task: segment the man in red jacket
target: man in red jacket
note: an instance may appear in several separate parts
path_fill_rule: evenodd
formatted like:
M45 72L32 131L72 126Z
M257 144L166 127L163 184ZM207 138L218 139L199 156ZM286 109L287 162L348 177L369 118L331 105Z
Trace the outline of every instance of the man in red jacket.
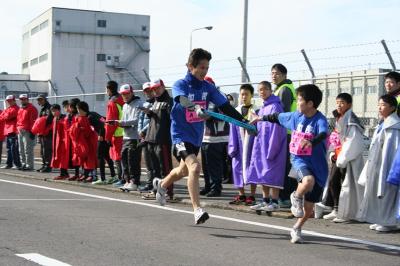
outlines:
M19 108L16 103L15 96L13 95L8 95L6 98L6 102L8 106L0 115L0 121L5 122L4 130L4 134L7 140L7 160L6 165L1 168L4 169L8 169L12 168L13 164L15 169L21 169L21 164L19 156L18 143L17 133L17 129L16 125L18 113Z
M117 168L117 173L118 179L114 177L110 178L107 183L111 184L115 182L123 182L122 177L121 155L123 139L123 129L117 125L106 123L105 126L105 139L110 146L110 157L114 162ZM122 97L118 92L118 83L114 81L109 81L106 88L109 99L107 106L106 121L115 120L120 120L122 116L122 108L124 104Z
M28 171L33 170L34 166L34 155L33 150L36 143L36 139L34 134L31 131L33 125L38 116L38 112L36 108L29 101L28 94L21 94L19 97L21 105L18 111L17 124L16 122L17 129L19 133L18 137L19 145L19 150L22 166L21 170Z
M0 164L1 162L2 153L3 141L5 140L5 136L4 131L5 123L4 121L0 121ZM1 109L0 111L0 116L3 111Z

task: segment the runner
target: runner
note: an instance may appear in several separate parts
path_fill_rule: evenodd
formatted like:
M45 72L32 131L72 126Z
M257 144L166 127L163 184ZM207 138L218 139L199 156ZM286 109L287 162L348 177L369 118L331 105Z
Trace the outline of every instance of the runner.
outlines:
M207 107L209 102L214 103L224 113L238 120L245 120L229 103L225 96L218 91L215 86L204 80L208 71L211 55L208 51L198 48L191 51L187 64L188 72L185 78L177 81L173 86L172 91L174 103L171 113L171 131L173 146L173 154L180 163L178 167L174 168L163 180L158 179L154 179L154 187L158 187L156 197L161 205L165 205L167 188L174 182L179 180L185 176L189 176L187 184L194 211L195 224L200 224L205 222L209 217L208 213L203 210L200 206L199 197L199 178L201 165L197 157L202 141L204 129L204 113L201 109ZM187 108L183 107L188 100L192 101L194 105Z

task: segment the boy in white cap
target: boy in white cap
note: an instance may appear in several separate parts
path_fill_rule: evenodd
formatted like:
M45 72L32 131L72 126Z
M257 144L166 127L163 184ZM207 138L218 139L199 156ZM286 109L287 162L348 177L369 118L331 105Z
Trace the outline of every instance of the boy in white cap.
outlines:
M17 121L16 126L19 133L18 137L20 158L21 158L22 168L19 170L29 171L33 170L34 166L34 156L33 149L36 143L35 135L31 131L33 125L38 116L38 112L36 108L29 101L28 94L20 94L19 98L21 105L18 111Z
M141 150L138 146L139 139L138 130L138 126L139 116L143 107L144 103L140 98L134 95L132 86L128 84L125 84L120 87L119 92L125 103L123 107L121 120L110 120L106 123L117 125L125 129L124 130L122 152L122 165L126 182L121 189L128 191L137 190L137 186L140 184L141 166Z

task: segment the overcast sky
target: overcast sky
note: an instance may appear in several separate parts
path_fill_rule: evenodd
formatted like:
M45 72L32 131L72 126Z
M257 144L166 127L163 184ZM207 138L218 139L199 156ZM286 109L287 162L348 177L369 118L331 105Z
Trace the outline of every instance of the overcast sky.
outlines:
M388 61L379 42L383 39L387 40L396 62L400 66L400 36L398 35L400 26L400 0L390 0L281 0L277 1L263 0L249 0L248 53L248 64L250 77L254 82L269 78L269 68L273 63L280 62L287 64L291 78L309 77L309 73L299 50L304 48L309 55L317 75L348 70L389 67ZM210 51L214 57L211 63L210 75L220 84L240 82L240 67L236 58L242 54L243 11L244 0L102 0L15 0L2 2L0 13L1 37L0 70L12 73L20 73L20 57L22 33L22 26L52 6L151 15L151 32L150 73L151 77L161 77L170 84L185 73L185 63L189 50L190 33L192 29L210 25L214 27L211 31L202 30L193 33L193 47L201 47ZM351 47L346 46L354 44L364 44ZM340 46L345 48L330 48Z

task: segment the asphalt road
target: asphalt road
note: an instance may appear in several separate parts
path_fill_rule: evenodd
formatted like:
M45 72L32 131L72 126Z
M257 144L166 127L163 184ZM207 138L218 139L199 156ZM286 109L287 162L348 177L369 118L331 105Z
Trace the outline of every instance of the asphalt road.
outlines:
M172 205L162 208L155 204L139 200L127 194L81 188L67 185L0 175L0 265L39 265L15 254L38 254L59 261L41 265L79 265L325 265L400 265L400 233L371 235L366 224L354 226L354 232L346 228L338 226L331 228L317 221L311 221L305 229L312 231L305 238L306 244L290 244L288 232L294 221L250 214L214 209L207 209L213 216L206 224L198 226L193 225L193 216L190 209L182 205ZM340 237L351 237L350 241L343 241ZM363 236L364 229L367 233Z

